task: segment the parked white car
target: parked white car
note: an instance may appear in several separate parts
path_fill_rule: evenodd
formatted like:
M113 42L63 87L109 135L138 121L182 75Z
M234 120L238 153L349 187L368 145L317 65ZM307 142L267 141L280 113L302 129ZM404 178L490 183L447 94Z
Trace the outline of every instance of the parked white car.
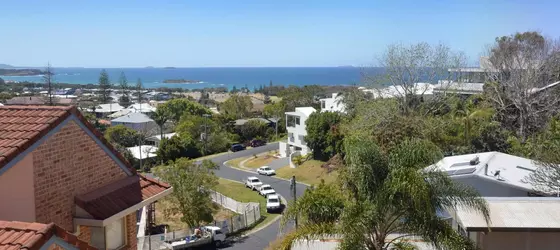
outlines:
M271 194L267 196L267 202L266 204L267 212L272 212L277 211L281 209L281 201L279 195L275 194Z
M259 189L260 196L261 195L267 197L267 195L276 194L275 190L269 185L267 184L263 184Z
M248 177L245 183L245 186L252 189L253 190L259 190L260 186L264 184L256 177Z
M257 172L258 174L270 176L271 175L275 175L275 170L274 170L267 166L263 166L259 168L258 167Z

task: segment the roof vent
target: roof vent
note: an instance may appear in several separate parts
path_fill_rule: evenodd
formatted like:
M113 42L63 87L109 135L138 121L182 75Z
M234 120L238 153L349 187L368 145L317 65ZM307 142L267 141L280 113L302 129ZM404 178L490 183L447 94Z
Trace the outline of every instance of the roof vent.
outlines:
M480 162L479 157L477 156L471 160L470 160L469 164L470 162L470 165L478 165Z
M504 181L506 180L502 178L500 174L501 172L500 170L496 170L494 174L494 178L495 176L497 180L500 181Z

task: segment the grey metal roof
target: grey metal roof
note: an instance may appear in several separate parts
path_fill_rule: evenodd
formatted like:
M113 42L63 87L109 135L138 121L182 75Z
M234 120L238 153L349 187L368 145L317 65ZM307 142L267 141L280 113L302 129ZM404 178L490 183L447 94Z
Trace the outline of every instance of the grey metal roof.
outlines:
M111 122L130 123L142 123L153 122L153 120L146 115L142 113L131 113L111 120Z

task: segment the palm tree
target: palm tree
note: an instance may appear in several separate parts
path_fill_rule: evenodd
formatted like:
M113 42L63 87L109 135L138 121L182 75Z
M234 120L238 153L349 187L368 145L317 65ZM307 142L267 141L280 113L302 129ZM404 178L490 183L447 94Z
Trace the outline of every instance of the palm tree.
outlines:
M170 119L170 115L168 111L167 113L167 110L163 108L157 108L155 112L152 113L151 117L154 121L159 127L160 131L160 139L163 139L163 129L166 122Z
M455 116L462 120L464 124L464 136L466 145L470 145L470 138L472 130L472 126L475 121L481 119L486 119L492 117L493 113L493 109L485 107L477 108L472 100L468 100L466 104L459 105L455 111Z
M282 249L289 249L293 240L305 238L317 238L335 234L342 237L341 249L367 249L382 250L398 247L405 249L410 247L406 240L410 237L418 237L438 248L457 249L475 249L474 243L454 230L448 222L438 216L439 211L453 209L460 206L479 211L485 219L489 221L489 211L485 200L472 188L456 183L448 177L446 173L423 169L427 166L440 159L442 155L435 145L428 141L412 139L403 142L388 153L384 153L372 140L350 136L345 139L345 164L338 184L330 189L335 190L329 198L321 192L313 191L288 206L283 218L283 224L297 216L299 220L298 228L288 234L282 243ZM329 190L325 187L318 187L324 190Z

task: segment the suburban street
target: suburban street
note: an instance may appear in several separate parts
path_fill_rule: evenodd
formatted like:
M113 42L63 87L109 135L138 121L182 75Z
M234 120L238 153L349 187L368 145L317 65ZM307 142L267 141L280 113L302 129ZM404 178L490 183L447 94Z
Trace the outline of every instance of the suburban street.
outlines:
M246 177L253 176L257 176L263 183L271 185L276 191L279 194L288 200L292 199L289 181L285 181L280 179L266 176L258 176L260 175L228 167L224 163L229 160L241 157L247 157L269 151L278 149L278 143L271 143L264 146L245 150L233 153L230 153L217 156L211 159L215 163L220 165L220 169L215 171L216 175L222 178L243 182ZM270 242L274 241L280 233L280 222L278 220L267 227L244 238L238 240L231 245L225 248L226 249L253 250L251 249L260 250L266 248ZM301 196L307 187L301 184L297 184L297 196Z

